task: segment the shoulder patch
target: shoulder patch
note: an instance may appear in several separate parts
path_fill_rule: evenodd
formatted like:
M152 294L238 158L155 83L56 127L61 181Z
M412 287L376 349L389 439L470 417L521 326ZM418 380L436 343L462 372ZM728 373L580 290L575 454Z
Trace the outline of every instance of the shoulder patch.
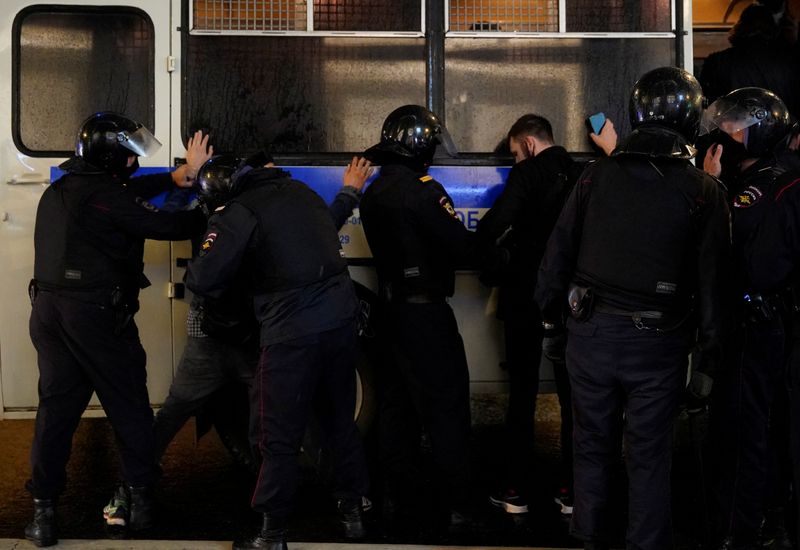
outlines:
M763 192L756 186L749 186L735 196L733 203L734 208L750 208L760 201L763 196Z
M439 200L439 204L448 214L454 218L458 219L457 214L451 202L447 196L441 196Z
M149 211L154 212L158 212L158 208L154 205L146 200L142 198L137 196L135 200L136 203Z
M424 183L429 181L433 180L433 177L429 175L424 175L419 178L419 181Z
M200 247L198 254L201 257L207 254L213 246L218 235L216 232L209 232L206 236L203 242Z

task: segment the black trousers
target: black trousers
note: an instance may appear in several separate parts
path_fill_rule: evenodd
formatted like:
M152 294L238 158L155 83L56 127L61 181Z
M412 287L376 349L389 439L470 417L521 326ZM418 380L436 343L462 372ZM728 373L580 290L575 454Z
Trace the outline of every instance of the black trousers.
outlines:
M537 307L533 301L518 295L512 304L507 297L504 309L505 352L509 381L509 400L506 421L507 470L505 474L507 485L522 491L530 490L535 438L535 415L540 377L540 365L543 348L543 332L541 316ZM545 355L552 363L561 413L561 469L557 483L562 487L572 490L572 432L573 428L571 390L566 368L565 355L566 337L558 339L548 339Z
M619 511L612 508L610 498L613 474L619 461L623 442L629 484L627 546L631 550L672 550L670 470L671 464L673 424L685 387L690 339L688 328L666 333L637 329L629 317L596 313L587 322L568 321L567 366L572 385L574 413L574 482L575 494L571 533L582 540L608 542L612 535L610 529Z
M357 330L354 321L340 328L267 346L262 349L255 382L259 392L260 449L263 459L251 503L252 509L277 519L286 519L292 510L298 482L298 457L305 430L312 413L318 418L331 441L326 446L332 450L334 495L338 499L357 500L368 493L368 477L362 441L353 417L356 397L355 363L357 355Z
M39 381L38 387L39 399L31 457L32 472L28 487L35 498L55 498L62 492L66 479L66 465L70 455L73 433L94 391L97 395L116 434L121 458L123 480L131 486L149 486L157 480L158 471L153 452L152 414L146 385L145 354L140 342L136 325L132 320L120 335L114 334L114 312L107 307L42 290L35 301L30 321L31 338L38 353Z
M782 318L777 316L769 321L748 321L732 340L723 374L716 383L711 410L710 438L713 461L718 477L715 484L717 509L716 527L718 537L732 536L737 543L748 544L756 541L764 512L765 501L768 497L768 480L774 467L774 454L779 451L770 440L770 420L777 395L786 389L784 344L785 338Z
M420 506L419 495L426 493L420 488L426 478L420 467L420 441L423 428L429 437L436 474L434 479L441 481L443 486L439 487L441 504L456 509L465 503L469 483L469 445L470 421L469 376L464 346L451 308L446 302L425 304L392 303L383 305L380 328L384 354L381 375L380 449L388 488L396 499Z
M209 400L215 392L233 380L238 380L246 385L250 393L250 403L256 405L258 401L253 382L259 358L258 349L256 343L233 344L211 337L199 338L189 336L167 398L155 418L154 431L156 460L160 460L166 449L176 434L191 416L195 415ZM257 449L259 439L258 418L251 410L249 431L251 448Z

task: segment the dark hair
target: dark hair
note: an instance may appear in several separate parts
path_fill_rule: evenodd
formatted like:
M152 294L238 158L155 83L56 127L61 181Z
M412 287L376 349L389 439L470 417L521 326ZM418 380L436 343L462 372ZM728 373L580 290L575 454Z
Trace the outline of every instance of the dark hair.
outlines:
M508 138L518 139L522 136L531 136L544 142L553 143L553 136L552 127L549 121L543 117L533 114L526 114L518 119L512 126L508 133Z
M741 14L739 19L730 32L728 40L734 46L743 46L752 43L762 43L767 44L774 40L777 34L777 27L771 11L764 5L753 4L746 7Z

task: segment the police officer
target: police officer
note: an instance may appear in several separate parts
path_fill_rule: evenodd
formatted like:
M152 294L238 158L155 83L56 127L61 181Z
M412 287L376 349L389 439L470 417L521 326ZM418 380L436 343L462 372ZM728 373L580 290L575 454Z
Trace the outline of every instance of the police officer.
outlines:
M429 510L418 461L421 433L423 427L430 439L438 479L444 480L442 493L450 524L454 528L463 523L469 478L468 440L470 429L469 381L465 351L452 310L446 300L454 293L454 271L457 266L478 261L481 254L475 235L467 230L457 216L451 199L442 186L426 173L438 144L443 144L451 155L457 154L446 130L435 114L420 105L406 105L391 112L383 124L380 143L367 150L365 156L381 166L379 175L366 191L360 207L366 237L375 261L382 304L379 327L384 355L380 426L381 455L390 491L398 512L426 514Z
M190 264L187 287L205 298L220 299L236 284L244 284L253 300L255 314L259 322L261 353L256 378L259 398L260 449L263 460L251 504L262 516L262 528L252 537L234 542L233 549L286 550L286 525L294 501L298 479L298 453L311 412L315 391L319 389L317 417L323 420L332 445L336 480L335 494L347 538L362 538L361 502L369 487L362 445L353 417L356 396L355 363L357 348L356 319L359 307L331 212L322 199L308 187L272 165L253 169L246 167L227 180L227 203L216 209L197 257Z
M528 114L519 118L511 127L507 136L509 147L516 161L510 172L504 189L492 207L478 223L477 234L492 241L502 238L503 246L511 250L511 260L507 275L499 282L498 317L504 320L506 360L509 376L509 402L506 420L507 428L508 470L505 474L505 487L490 497L491 503L510 513L524 513L528 511L527 500L530 479L528 474L533 457L535 409L539 383L539 372L544 334L540 312L533 299L536 276L547 241L565 200L581 171L563 147L554 144L552 128L549 120L534 114ZM570 390L563 358L563 339L561 344L549 347L559 349L552 353L562 419L561 442L563 469L557 498L565 513L570 512L572 461L572 424Z
M168 445L189 417L199 412L215 392L231 381L239 381L246 385L251 394L250 437L250 449L244 450L241 457L247 464L261 461L257 450L259 437L257 409L258 397L253 381L259 356L258 325L246 284L235 285L221 298L215 300L194 296L190 305L187 321L188 339L166 400L156 416L154 425L156 458L160 460ZM262 166L272 162L272 157L263 153L242 161L229 155L215 156L203 165L198 174L196 184L199 199L210 213L224 204L230 192L230 180L237 171L247 166ZM344 172L342 189L338 192L330 208L336 227L341 228L359 202L364 184L373 171L368 160L354 157ZM201 246L198 239L196 250Z
M629 107L633 132L611 155L589 166L579 179L554 228L539 273L536 296L546 322L555 324L568 306L567 367L573 390L575 498L570 532L584 541L584 548L608 549L614 512L610 505L611 478L624 439L629 485L627 549L656 550L672 548L670 497L671 438L673 421L684 390L687 371L687 355L699 327L698 347L709 350L719 345L720 320L717 282L728 241L728 211L718 183L690 164L703 106L702 90L694 77L680 68L664 67L645 73L633 87Z
M116 508L110 523L144 529L152 523L149 494L159 472L153 458L152 417L146 385L145 356L133 317L138 308L138 291L150 284L143 273L144 239L182 240L205 230L205 218L200 211L161 213L146 200L175 185L190 186L199 166L208 158L207 138L197 132L188 142L187 163L171 173L128 179L138 166L137 157L150 155L161 145L144 126L120 114L104 112L88 117L79 131L75 156L61 166L67 173L44 191L36 215L34 278L30 287L33 304L29 333L38 354L39 380L39 404L31 453L32 475L26 486L34 497L35 519L25 528L26 537L42 547L58 542L54 505L64 486L72 436L94 391L97 395L120 441L123 485L120 497L126 503Z
M706 112L704 125L708 131L724 131L730 138L728 142L740 147L742 160L735 177L725 182L729 186L732 211L732 242L731 299L736 325L728 346L725 373L718 381L711 410L711 437L718 455L717 464L718 535L725 548L751 548L757 545L764 511L770 456L775 450L769 444L769 429L787 415L776 413L776 404L783 399L785 363L784 299L778 287L753 282L771 278L771 272L779 268L779 258L771 256L772 242L763 252L756 250L756 254L770 254L769 258L753 262L746 252L746 245L760 224L769 219L772 203L781 193L781 177L788 169L775 153L788 137L791 127L789 111L778 96L763 88L740 88L715 101ZM720 159L726 146L718 145L709 149L704 162L705 171L716 176L721 173ZM780 243L784 233L773 233L774 243ZM788 479L784 491L788 500ZM785 432L780 439L786 441Z
M797 153L800 127L795 126L790 148L778 157L787 170L777 178L774 188L777 192L768 200L768 212L764 215L764 219L745 245L745 256L747 260L748 275L754 286L763 289L765 293L786 293L788 288L791 299L785 321L786 347L789 396L789 436L793 486L800 487L800 305L800 280L798 268L800 257L800 158ZM800 516L800 507L795 503L795 525ZM799 543L795 532L795 547ZM770 424L775 418L771 415Z

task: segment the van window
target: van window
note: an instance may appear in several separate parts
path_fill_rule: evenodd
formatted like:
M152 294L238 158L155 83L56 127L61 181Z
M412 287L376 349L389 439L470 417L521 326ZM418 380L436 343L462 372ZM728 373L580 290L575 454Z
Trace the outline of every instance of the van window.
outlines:
M672 12L671 0L564 0L562 4L559 0L449 0L449 32L484 32L491 33L504 32L549 33L567 32L574 33L613 33L670 32L672 28L671 18ZM565 23L564 28L560 28L559 23L562 7Z
M592 151L583 120L591 113L602 111L613 120L619 135L626 135L630 130L627 109L629 91L639 76L650 69L675 63L671 39L649 39L613 38L597 40L575 38L558 40L532 38L488 41L465 38L448 38L446 44L446 121L448 129L460 150L466 152L492 151L504 137L508 129L520 115L531 112L547 117L553 126L555 141L575 153ZM610 68L609 60L613 60L613 75Z
M425 61L424 38L346 38L222 36L196 35L187 36L188 44L186 59L183 110L184 136L199 128L209 130L216 151L242 154L268 148L275 153L325 153L361 151L378 141L382 122L388 113L402 104L425 104Z
M381 32L421 32L423 0L319 0L254 0L246 2L232 2L228 0L193 0L191 26L192 32L288 32L302 34L325 32L351 32L358 33Z
M571 32L668 32L672 30L672 13L670 0L566 0L566 31Z
M107 110L123 113L154 131L154 35L152 22L144 12L131 8L59 6L41 6L28 8L19 13L14 21L13 54L13 137L18 150L32 156L69 156L74 150L76 133L82 122L92 113Z

